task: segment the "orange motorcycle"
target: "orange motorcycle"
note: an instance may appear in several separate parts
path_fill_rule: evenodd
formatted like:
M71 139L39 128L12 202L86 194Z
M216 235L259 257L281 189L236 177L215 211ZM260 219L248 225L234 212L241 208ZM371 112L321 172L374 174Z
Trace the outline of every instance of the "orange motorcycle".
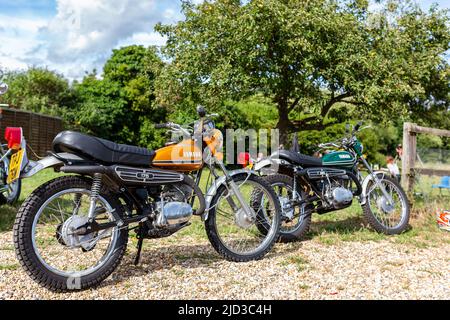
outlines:
M173 123L155 126L168 129L180 136L179 140L170 142L162 149L154 151L132 146L118 144L102 139L70 131L60 133L53 142L53 153L38 162L28 161L19 177L27 178L48 167L69 174L45 183L34 191L21 206L17 215L14 228L14 240L17 256L23 268L39 284L53 291L83 290L97 285L112 273L119 264L126 250L130 230L134 229L137 235L138 247L135 263L139 262L143 239L167 237L188 226L193 215L203 219L208 238L218 253L228 260L242 262L261 258L271 249L279 235L281 209L276 195L270 185L250 170L227 171L220 150L223 144L222 135L203 108L198 108L199 120L195 122L192 130ZM209 169L211 181L205 194L200 188L203 167Z

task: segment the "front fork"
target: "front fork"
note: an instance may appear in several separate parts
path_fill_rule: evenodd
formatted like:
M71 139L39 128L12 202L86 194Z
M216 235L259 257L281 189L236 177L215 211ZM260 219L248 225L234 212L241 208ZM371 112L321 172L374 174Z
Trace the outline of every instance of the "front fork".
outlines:
M370 174L373 178L375 182L375 184L379 187L382 192L384 197L385 197L388 202L388 204L393 206L394 205L394 201L381 182L381 181L375 173L374 173L369 164L362 156L361 159L361 160L368 170Z
M229 174L222 161L216 161L223 172L226 178L226 184L228 187L228 192L232 191L229 197L227 197L227 201L231 207L235 212L239 212L239 208L234 201L231 196L232 195L235 195L238 200L240 204L242 209L243 209L247 219L253 221L256 219L256 213L249 205L245 200L237 185Z

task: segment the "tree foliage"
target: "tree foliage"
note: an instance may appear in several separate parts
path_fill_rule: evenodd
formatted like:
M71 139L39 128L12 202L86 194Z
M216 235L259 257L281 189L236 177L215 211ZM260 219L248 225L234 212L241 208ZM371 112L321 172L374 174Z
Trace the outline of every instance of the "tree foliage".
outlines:
M3 81L9 85L9 90L6 95L0 96L0 103L4 103L9 104L13 107L29 111L53 115L63 115L65 108L69 108L74 106L74 102L75 94L69 85L68 81L61 75L47 69L33 67L25 72L15 72L9 73Z
M161 143L161 138L150 124L164 120L167 112L162 108L157 107L154 103L154 79L164 65L156 53L156 49L152 47L148 48L141 46L130 46L114 50L110 59L106 62L102 78L98 78L95 73L87 75L81 83L75 83L74 88L78 96L78 108L70 115L71 121L78 129L96 135L119 142L137 144L153 147Z
M381 120L400 115L406 116L428 115L430 109L441 112L449 107L448 93L449 66L443 56L450 46L449 19L447 12L433 8L426 14L420 7L407 0L385 3L385 9L376 13L369 12L368 1L340 0L252 0L248 1L228 0L215 0L196 5L185 1L183 8L186 19L174 25L158 25L157 30L169 39L164 53L171 62L158 79L158 97L165 104L182 103L187 100L217 106L227 99L240 100L260 92L276 104L278 111L278 127L282 134L282 139L287 140L287 133L302 130L321 130L337 122L330 112L338 105L357 106L359 116Z

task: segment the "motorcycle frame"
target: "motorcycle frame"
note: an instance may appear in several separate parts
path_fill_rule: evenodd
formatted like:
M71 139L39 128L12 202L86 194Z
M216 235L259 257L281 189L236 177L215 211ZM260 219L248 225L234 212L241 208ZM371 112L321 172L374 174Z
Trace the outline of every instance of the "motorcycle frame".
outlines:
M143 223L150 219L151 212L143 204L143 199L139 199L137 195L132 192L133 189L146 186L146 184L128 184L118 179L114 169L116 165L106 166L94 161L87 160L76 155L68 153L55 153L49 152L49 156L38 161L28 161L28 165L21 172L21 179L31 177L43 170L51 168L58 172L88 176L101 179L101 183L105 185L114 192L118 199L122 199L125 203L127 208L125 217L121 218L116 213L112 213L116 221L96 226L92 218L91 221L92 225L89 230L81 230L80 236L117 226L128 226L133 223ZM192 205L197 197L200 203L200 208L194 215L201 216L203 221L208 220L208 215L209 207L212 197L219 187L224 184L236 197L247 215L251 217L257 216L245 201L236 184L233 179L234 175L243 174L243 170L228 171L222 161L212 152L210 164L204 161L204 165L198 170L188 174L180 173L180 181L176 181L172 183L163 183L167 185L179 183L184 183L193 188L193 193L191 203ZM200 181L205 164L209 169L215 180L205 193L200 188ZM150 167L145 169L153 169L176 174L176 171ZM233 208L237 206L231 197L227 197L227 200ZM95 211L95 204L91 203L89 210L92 216ZM225 175L219 176L216 172L216 165ZM203 150L209 148L203 140L202 145ZM257 174L254 172L244 171L248 174ZM200 119L202 129L204 118ZM190 175L194 176L193 180ZM136 214L132 213L136 210ZM208 201L204 198L207 197Z
M381 182L386 173L379 171L374 171L362 154L356 151L353 147L358 140L354 136L353 141L349 146L345 146L344 149L352 154L355 158L357 160L351 170L335 167L346 171L346 175L350 176L358 189L357 193L354 193L354 196L358 197L361 205L365 204L367 200L368 188L370 182L372 181L379 187L389 203L393 202L392 197L389 195ZM316 202L317 201L322 201L321 192L311 180L305 175L306 169L299 165L293 164L285 160L279 159L271 159L262 163L258 170L262 170L267 166L271 166L271 161L275 161L281 170L280 172L293 176L294 180L292 206L295 207ZM297 202L296 196L299 190L299 184L305 186L310 187L314 195L306 199ZM313 208L311 213L314 212L324 213L344 209L326 209L323 207ZM360 163L368 170L369 174L367 177L363 178L358 167Z

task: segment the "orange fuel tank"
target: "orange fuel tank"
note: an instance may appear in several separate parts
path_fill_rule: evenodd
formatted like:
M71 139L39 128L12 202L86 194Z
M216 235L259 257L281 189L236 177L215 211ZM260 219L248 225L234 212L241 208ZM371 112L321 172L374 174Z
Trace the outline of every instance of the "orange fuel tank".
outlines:
M183 172L189 172L198 170L202 167L203 163L202 156L202 149L198 148L195 143L193 139L187 139L173 145L167 146L156 151L156 154L152 163L153 166L161 168Z

